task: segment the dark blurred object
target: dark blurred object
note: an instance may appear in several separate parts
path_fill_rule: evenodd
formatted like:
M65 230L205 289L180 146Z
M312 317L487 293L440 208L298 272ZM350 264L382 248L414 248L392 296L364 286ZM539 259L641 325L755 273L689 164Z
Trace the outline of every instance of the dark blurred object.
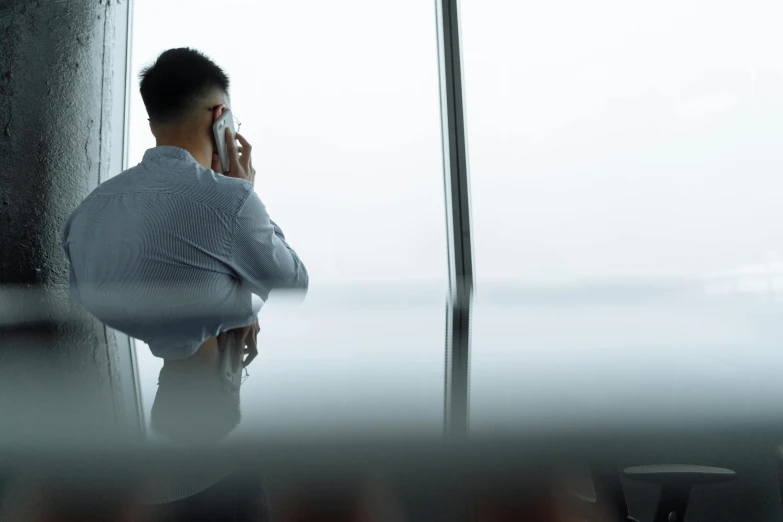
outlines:
M776 480L778 431L763 436L755 425L752 435L738 429L733 437L722 431L718 437L704 431L675 436L657 432L622 436L618 434L554 433L536 437L528 433L509 438L451 440L393 437L389 438L341 436L338 441L317 433L303 434L298 438L252 440L237 439L225 444L102 444L93 442L63 447L0 444L0 457L5 458L8 468L36 487L53 483L85 485L78 490L103 497L101 491L126 485L135 503L106 505L100 509L129 510L132 506L173 504L186 497L192 498L240 470L252 470L262 475L269 488L269 506L292 522L303 520L387 520L376 517L393 515L407 522L474 522L479 513L487 520L513 519L594 522L622 522L627 516L614 502L622 507L623 495L614 498L596 470L614 472L634 463L677 461L713 462L737 471L737 480L728 484L693 487L685 522L773 521L781 506ZM627 495L630 514L645 522L652 522L661 487L623 478L623 484L613 490ZM164 484L162 479L204 476L206 470L222 471L195 489L183 488L190 483L169 482L175 495L147 496L148 486Z
M655 515L654 522L683 522L688 504L692 486L720 484L733 481L736 477L736 473L728 469L702 466L682 465L651 465L626 468L624 474L629 478L661 485L662 489Z
M595 499L598 504L602 506L604 511L610 520L618 522L638 522L630 515L622 483L620 470L614 465L605 463L591 465L591 473L595 494Z
M333 481L298 481L290 482L273 489L273 500L274 506L273 515L275 522L405 522L407 518L399 492L392 482L374 478L355 477L350 479L338 478Z
M146 522L267 522L271 520L268 497L261 478L257 473L235 472L207 489L195 495L176 501L142 508L142 519Z
M91 480L75 479L64 480L60 477L47 476L45 472L15 477L8 480L0 498L0 520L12 522L66 522L99 521L137 522L142 520L140 511L134 504L134 484L109 477L95 477Z

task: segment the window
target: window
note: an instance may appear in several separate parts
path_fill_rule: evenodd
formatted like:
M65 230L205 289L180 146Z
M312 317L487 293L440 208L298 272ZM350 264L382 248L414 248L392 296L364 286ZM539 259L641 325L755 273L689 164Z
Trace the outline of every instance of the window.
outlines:
M435 20L432 5L418 0L382 3L357 0L286 2L164 0L138 1L134 8L129 164L138 163L146 149L154 145L138 90L137 73L166 48L190 46L205 52L230 74L232 105L252 145L257 175L256 190L308 268L311 278L310 294L302 307L291 308L269 301L260 315L259 358L252 364L242 394L242 421L238 433L262 433L305 427L377 428L387 422L396 427L408 424L439 433L442 425L443 387L444 305L448 289ZM160 364L139 342L138 353L145 408L149 414Z
M477 291L472 322L472 419L476 428L492 429L499 423L547 419L573 423L627 414L650 418L662 411L692 419L741 404L778 379L769 372L771 333L752 295L768 291L767 278L782 265L774 259L783 249L782 183L779 144L783 135L783 60L779 52L783 39L775 23L782 15L780 3L760 0L748 2L669 1L641 4L611 0L536 2L462 0L461 12ZM726 289L743 289L730 298Z
M462 199L445 220L444 191L439 88L461 86L457 71L441 63L443 86L438 83L436 8L419 0L384 3L355 0L256 3L247 1L210 2L141 0L135 4L132 74L168 47L191 46L206 52L232 75L232 104L254 149L258 193L306 263L311 275L311 292L303 307L291 308L270 301L261 314L260 354L243 389L242 435L299 429L424 428L438 434L443 418L444 338L459 341L447 368L466 368L466 324L470 324L471 424L478 431L534 422L578 424L662 418L697 421L768 408L764 393L777 389L779 330L772 325L783 282L783 217L780 143L783 138L783 59L777 51L783 42L775 24L783 9L775 2L718 3L694 0L638 5L615 0L534 2L461 0L460 32L471 193L468 213L464 171L447 178ZM473 275L477 291L472 308L443 313L448 290L447 222L462 245L453 258L455 283L462 290ZM133 165L153 143L136 85L131 99L129 157ZM159 365L140 345L139 356L145 407L149 412ZM450 152L461 151L459 96L446 101ZM461 154L448 158L463 167Z

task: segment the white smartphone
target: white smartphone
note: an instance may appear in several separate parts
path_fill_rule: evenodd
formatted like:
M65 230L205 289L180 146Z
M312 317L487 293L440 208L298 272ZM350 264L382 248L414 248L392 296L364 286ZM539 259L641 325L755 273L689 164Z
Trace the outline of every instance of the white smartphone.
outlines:
M228 172L229 168L229 159L227 149L225 134L225 130L228 126L231 130L232 137L235 138L236 134L233 118L230 110L226 109L213 124L213 133L215 140L218 155L220 159L223 172Z

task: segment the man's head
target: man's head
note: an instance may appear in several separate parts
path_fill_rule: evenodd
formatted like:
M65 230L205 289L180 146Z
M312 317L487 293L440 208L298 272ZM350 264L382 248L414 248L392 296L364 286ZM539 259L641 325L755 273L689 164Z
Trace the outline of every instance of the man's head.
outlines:
M224 108L229 106L229 78L221 68L199 51L188 48L168 49L159 55L155 62L140 72L140 92L149 117L151 130L160 145L175 145L189 150L198 161L203 148L209 148L209 165L213 146L211 124Z

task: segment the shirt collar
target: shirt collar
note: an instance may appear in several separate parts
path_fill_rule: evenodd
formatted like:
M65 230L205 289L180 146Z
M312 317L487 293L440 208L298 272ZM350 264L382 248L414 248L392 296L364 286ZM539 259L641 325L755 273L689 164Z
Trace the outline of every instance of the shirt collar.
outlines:
M145 151L142 162L154 161L165 158L190 162L198 164L194 157L187 150L174 146L165 145L163 146L156 146Z

